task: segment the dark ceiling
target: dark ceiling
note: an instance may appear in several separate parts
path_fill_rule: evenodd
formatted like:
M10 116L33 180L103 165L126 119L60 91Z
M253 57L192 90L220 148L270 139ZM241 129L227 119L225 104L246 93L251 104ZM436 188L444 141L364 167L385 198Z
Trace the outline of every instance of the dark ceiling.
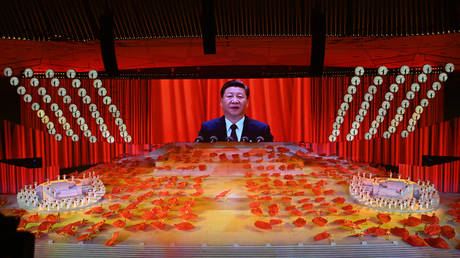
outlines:
M202 20L210 17L202 17L203 9L211 9L215 17L216 37L263 36L311 36L313 27L317 23L311 23L310 18L312 14L322 10L324 14L326 31L326 36L399 36L424 35L460 32L460 1L456 0L335 0L313 1L291 0L162 0L155 1L141 0L9 0L3 2L0 11L0 36L4 39L18 39L48 41L79 41L96 40L100 38L101 25L105 19L113 20L113 36L115 40L132 39L177 38L194 38L202 36Z

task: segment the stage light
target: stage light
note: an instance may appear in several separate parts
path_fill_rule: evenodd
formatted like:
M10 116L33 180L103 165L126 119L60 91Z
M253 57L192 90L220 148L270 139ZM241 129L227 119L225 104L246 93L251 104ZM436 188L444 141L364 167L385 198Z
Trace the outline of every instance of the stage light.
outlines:
M343 116L345 116L346 113L347 112L341 109L338 110L338 115Z
M107 142L110 143L114 143L114 139L115 140L113 136L109 136L107 139Z
M337 138L335 137L337 136L331 135L329 137L329 141L331 142L335 142ZM125 140L126 142L126 138L125 136Z
M117 111L117 109L116 105L112 104L108 107L109 112L111 112L112 113Z
M371 85L370 87L369 85L368 92L371 94L376 94L377 90L377 87L373 85Z
M364 109L361 108L358 112L361 118L365 117L367 113L367 111L368 110Z
M52 128L48 130L48 132L51 136L52 135L56 134L56 129L54 128Z
M97 107L94 103L89 105L89 110L90 112L94 112L97 111Z
M70 112L74 112L78 109L76 105L74 104L70 104L69 106L69 110Z
M398 107L397 110L397 114L399 114L403 115L405 112L405 108L401 107Z
M423 73L422 73L418 75L418 82L423 83L427 81L427 75Z
M392 125L390 126L397 127L399 125L399 121L395 120L397 119L392 119L390 123Z
M94 79L93 86L98 89L99 88L102 86L102 81L100 79L96 79L95 81Z
M42 118L45 114L44 110L40 109L37 111L37 116L40 118Z
M408 108L410 104L410 102L409 101L405 99L406 100L402 100L401 103L401 107Z
M352 85L356 86L360 84L360 78L358 76L354 76L353 78L352 76L351 83Z
M394 83L390 85L390 92L395 93L397 92L399 88L397 84Z
M347 90L348 93L351 94L355 94L357 90L356 87L357 86L351 85L350 85Z
M26 92L26 90L24 86L19 86L17 89L17 93L20 95L24 95Z
M77 88L79 88L81 85L81 81L78 79L73 79L71 85L72 83L72 87Z
M423 107L421 105L417 105L419 106L416 106L415 111L416 113L421 114L422 114L423 110Z
M6 77L11 77L13 75L13 71L12 68L8 67L6 67L3 72Z
M71 137L73 134L73 130L69 128L68 130L67 128L65 132L66 136Z
M32 96L29 94L25 94L23 98L25 102L30 103L32 100Z
M416 113L413 113L412 116L413 119L417 121L420 119L420 114Z
M89 129L88 125L87 124L84 124L80 125L80 130L83 131L88 131Z
M371 140L372 139L372 135L369 133L365 133L364 138L367 140Z
M79 139L78 135L74 134L74 136L73 134L71 138L73 142L77 142Z
M427 92L427 96L429 99L433 99L434 98L436 94L435 95L435 91L432 90L428 90Z
M392 133L396 132L396 128L393 126L389 126L388 131L389 133L394 134Z
M44 95L43 98L43 102L47 104L49 104L50 103L52 99L51 100L51 96L47 95Z
M70 104L71 102L71 97L67 95L63 97L63 102L66 104Z
M454 71L455 68L453 63L447 63L445 66L445 71L450 73Z
M64 125L66 122L66 118L64 116L60 116L58 119L58 123L62 125Z
M382 84L383 82L383 78L380 76L375 76L373 80L374 84L378 86Z
M370 106L369 102L365 101L364 100L361 104L361 108L367 110Z
M347 111L349 108L349 104L347 103L342 103L340 107L340 109L344 110L342 111Z
M53 78L51 81L51 85L54 87L59 87L60 83L60 80L57 78Z
M350 128L350 135L354 136L353 137L357 135L358 134L358 130L356 128L352 128L351 130Z
M47 123L46 126L48 130L50 130L54 128L54 123L50 121L50 122Z
M423 99L420 101L420 105L423 107L427 107L429 103L428 99Z
M394 96L392 92L387 92L384 97L387 101L389 101L393 100Z
M354 136L350 134L349 133L346 137L347 141L352 141L354 138Z
M415 127L410 125L407 127L407 131L410 132L414 132L415 131Z
M362 76L363 75L365 70L364 69L362 66L357 66L355 69L355 75L360 76Z
M406 99L412 100L415 96L415 93L411 91L408 91L406 94Z
M396 80L395 80L397 84L403 84L405 81L405 77L402 75L397 75L396 78Z
M84 96L82 100L84 104L88 104L91 103L91 97L87 95L85 96Z
M77 124L80 125L84 124L85 123L85 119L83 117L79 117L77 120Z
M40 87L37 92L38 94L38 95L42 96L46 94L46 89L44 87Z
M358 114L355 118L356 121L360 123L364 120L364 117Z
M46 115L41 118L41 122L44 124L47 124L49 121L49 117Z
M33 103L32 103L31 108L33 111L37 111L41 108L40 107L39 103L35 103L37 102Z
M360 123L356 121L355 120L352 124L352 128L354 129L358 129L360 127ZM355 133L354 135L356 135Z
M369 134L374 135L377 133L377 127L373 127L369 129Z
M404 65L400 67L400 72L402 75L406 75L409 74L410 70L409 66L405 65Z
M119 125L123 124L123 119L121 118L116 118L115 120L115 124L119 126Z
M19 79L16 77L14 76L10 78L10 85L15 86L17 86L19 83Z
M338 122L334 122L333 125L333 129L338 130L339 130L341 126ZM126 131L126 125L122 124L124 125L120 125L119 130L122 132ZM121 127L124 126L124 128Z
M401 137L403 138L407 138L409 134L407 130L403 130L401 133Z
M381 75L386 75L388 72L388 68L385 66L380 66L378 69L378 74Z
M67 131L71 129L71 127L69 123L67 122L62 125L64 126L62 126L65 131Z
M379 115L384 116L388 113L387 112L385 108L381 107L380 109L379 107L378 113Z
M415 126L417 122L418 121L412 118L410 118L408 122L408 125L413 126Z
M26 68L24 71L24 76L25 78L29 78L33 77L34 72L33 71L31 68Z
M98 89L98 95L101 96L105 96L107 94L107 90L103 87L102 87Z
M391 134L387 131L386 130L383 134L383 136L385 139L389 139L391 136Z
M436 81L437 82L433 82L432 87L433 90L438 91L441 89L441 83Z
M92 70L88 72L88 77L91 79L96 79L98 75L97 71L96 70Z
M55 111L55 116L59 118L63 116L63 111L59 109Z
M112 115L115 119L116 118L120 117L120 112L118 109L117 111L112 113Z
M91 114L92 117L96 119L100 117L100 115L99 111L95 110L97 111L93 111Z
M106 105L110 105L112 100L110 96L105 96L103 99L103 103Z
M99 126L99 130L102 132L107 131L107 125L105 124L100 124Z
M62 135L60 134L56 134L55 137L56 142L57 141L61 141L62 139Z
M96 120L96 124L100 125L104 123L104 119L102 117L98 117Z
M82 88L81 87L78 91L78 95L81 97L87 96L86 95L86 89Z
M128 136L128 132L126 131L120 131L120 136L123 138L127 136Z
M385 109L388 110L390 107L390 102L388 101L383 101L381 106Z
M66 76L66 77L71 79L75 78L76 74L76 71L73 69L69 69L68 71L67 69Z
M373 122L372 120L371 127L374 128L378 128L380 124L380 123L374 120Z
M344 97L344 101L348 103L352 102L353 98L351 94L346 94Z
M448 79L448 75L445 73L443 72L439 74L439 78L438 76L439 81L444 82Z
M45 72L45 77L48 78L53 78L55 74L54 71L55 70L49 69Z
M336 118L336 122L340 124L342 124L344 120L345 119L341 116L337 116Z
M88 138L92 136L91 131L89 130L85 130L84 133L83 133L86 138Z
M109 131L105 130L107 131L104 131L102 132L102 136L105 138L109 137L110 135Z
M403 122L402 121L404 118L404 116L400 114L396 114L394 119L399 122Z
M380 123L382 123L384 120L384 116L380 115L376 116L376 121Z
M50 105L51 112L52 111L54 112L57 111L59 108L58 104L54 103Z
M420 89L420 85L417 83L415 82L411 84L411 90L414 92L418 92Z
M91 143L95 143L97 140L98 139L94 136L91 136L89 139L89 140Z
M34 87L37 87L39 84L39 80L36 78L32 78L30 81L30 85Z
M72 112L72 116L75 118L80 118L81 114L79 110L75 110L77 111Z
M369 102L373 100L373 95L369 93L366 93L364 96L364 100Z

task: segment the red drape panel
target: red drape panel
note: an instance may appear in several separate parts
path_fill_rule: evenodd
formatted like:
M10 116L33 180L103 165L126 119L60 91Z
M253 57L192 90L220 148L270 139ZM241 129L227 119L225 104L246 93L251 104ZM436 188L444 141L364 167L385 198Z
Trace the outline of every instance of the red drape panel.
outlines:
M409 177L413 180L428 180L435 185L436 189L443 192L460 192L460 161L452 162L438 165L428 166L413 166L405 164L399 164L399 173L405 178Z
M19 167L7 164L0 163L0 193L8 194L12 193L16 193L25 185L33 185L35 182L40 183L45 182L47 178L54 179L59 175L59 167L48 167L29 169L30 168Z

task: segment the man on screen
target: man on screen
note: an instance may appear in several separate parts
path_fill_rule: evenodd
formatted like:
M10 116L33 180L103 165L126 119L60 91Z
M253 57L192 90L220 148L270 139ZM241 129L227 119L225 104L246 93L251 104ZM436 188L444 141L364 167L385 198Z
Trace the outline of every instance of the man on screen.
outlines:
M203 123L196 141L212 142L217 141L236 141L259 142L273 142L273 136L268 125L245 116L245 113L248 106L249 89L243 82L236 80L226 82L222 87L220 92L221 98L220 104L223 110L224 116Z

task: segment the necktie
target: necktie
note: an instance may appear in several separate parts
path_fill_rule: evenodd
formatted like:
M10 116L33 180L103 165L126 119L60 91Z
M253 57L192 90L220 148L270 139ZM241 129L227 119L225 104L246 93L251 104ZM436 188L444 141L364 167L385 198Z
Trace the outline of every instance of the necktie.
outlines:
M239 128L235 125L237 124L232 124L231 127L230 127L232 131L231 130L231 135L230 135L233 141L238 141L237 135L236 133L236 129Z

